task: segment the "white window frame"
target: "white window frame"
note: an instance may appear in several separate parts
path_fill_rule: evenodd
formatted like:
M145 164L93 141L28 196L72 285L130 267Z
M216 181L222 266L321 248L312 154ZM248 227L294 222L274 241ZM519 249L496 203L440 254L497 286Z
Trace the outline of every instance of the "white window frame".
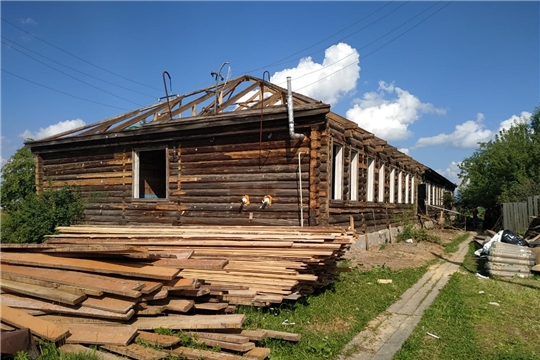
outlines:
M368 162L367 185L366 198L367 202L373 202L374 200L374 177L375 159L371 158L368 158Z
M410 175L408 174L406 174L405 179L405 203L408 204L409 202L409 189L410 181L409 183Z
M397 200L398 204L401 204L403 200L403 193L402 195L403 190L403 186L402 182L403 178L403 171L400 170L398 174L398 198Z
M378 202L384 202L385 178L385 164L381 163L379 168L379 172L378 197Z
M389 192L389 201L390 203L394 203L395 201L395 183L396 179L395 174L396 169L395 168L391 168L389 184L390 185Z
M343 196L343 145L337 143L333 143L332 148L332 162L333 160L332 168L333 172L332 173L332 200L342 200ZM337 150L337 153L334 151Z
M359 165L359 155L358 151L351 150L350 174L350 192L349 197L350 201L358 201L359 179L358 167Z
M411 204L414 204L415 202L415 178L413 175L411 178Z

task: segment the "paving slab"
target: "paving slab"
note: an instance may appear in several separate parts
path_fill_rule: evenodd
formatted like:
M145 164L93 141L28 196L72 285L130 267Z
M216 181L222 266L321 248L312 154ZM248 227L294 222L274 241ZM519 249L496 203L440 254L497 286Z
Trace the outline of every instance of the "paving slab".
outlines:
M387 360L392 358L411 334L421 319L424 312L433 302L441 290L447 283L450 277L460 266L469 248L469 244L473 237L472 232L468 239L462 243L456 253L443 261L431 267L418 282L402 294L401 298L380 315L368 323L365 329L346 345L338 359L343 360Z

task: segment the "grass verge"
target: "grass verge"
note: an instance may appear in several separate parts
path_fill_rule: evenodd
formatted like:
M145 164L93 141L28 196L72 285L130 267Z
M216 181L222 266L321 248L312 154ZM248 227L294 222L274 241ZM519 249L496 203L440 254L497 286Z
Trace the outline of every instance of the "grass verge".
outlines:
M257 345L271 348L270 359L300 359L304 360L315 359L335 359L346 344L373 319L399 298L403 292L415 283L426 272L426 267L400 270L395 271L385 267L379 267L368 271L362 271L356 268L349 272L342 273L336 283L322 292L292 304L282 304L278 307L266 309L246 307L240 307L237 312L246 314L247 319L243 327L253 329L260 328L300 333L303 338L297 343L292 343L285 341L269 339ZM377 279L393 279L391 284L378 284Z
M468 239L470 233L466 233L454 239L450 242L444 245L445 254L446 253L455 253L459 249L459 245L464 241Z
M474 257L474 245L471 245L461 270L455 273L432 305L427 310L412 334L394 358L396 360L450 359L507 360L531 360L540 359L540 311L538 307L538 299L540 287L540 278L524 279L496 279L482 280L474 275L481 270L483 264ZM431 336L426 333L437 335L438 339Z

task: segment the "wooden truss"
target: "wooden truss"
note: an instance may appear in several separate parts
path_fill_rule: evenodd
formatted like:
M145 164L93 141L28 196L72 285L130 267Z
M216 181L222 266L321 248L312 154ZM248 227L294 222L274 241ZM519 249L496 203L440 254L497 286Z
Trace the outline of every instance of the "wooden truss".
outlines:
M140 128L147 124L171 121L189 117L211 116L248 110L262 109L277 106L282 106L286 103L287 95L287 90L269 82L252 76L244 75L244 76L216 85L208 87L182 95L172 95L166 100L120 115L87 125L40 140L52 140L61 138L111 133ZM293 93L293 105L318 104L322 102L297 93Z

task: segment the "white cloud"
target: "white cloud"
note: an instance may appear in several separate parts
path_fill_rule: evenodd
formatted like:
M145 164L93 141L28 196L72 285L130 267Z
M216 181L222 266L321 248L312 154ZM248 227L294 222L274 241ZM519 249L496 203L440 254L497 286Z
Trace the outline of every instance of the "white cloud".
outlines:
M29 17L21 20L21 24L26 25L32 25L36 26L37 24L37 22L33 19Z
M7 159L6 159L1 156L0 157L0 167L2 167L7 163Z
M407 148L401 148L397 150L407 155L409 155L409 149Z
M379 81L379 86L377 91L369 92L364 93L362 99L356 99L356 104L346 112L346 117L351 120L356 122L360 127L373 133L377 136L388 141L399 140L405 139L412 135L408 127L417 120L424 114L428 113L445 114L445 110L436 107L429 103L422 103L418 98L407 91L395 86L394 83L389 84L383 81ZM386 99L385 95L394 95L398 97L391 99Z
M445 144L449 144L454 147L459 148L476 148L479 142L486 142L492 139L494 133L490 130L485 128L483 123L484 117L483 113L478 113L475 121L469 120L461 124L456 125L454 132L447 134L443 133L430 137L426 137L418 139L414 147L417 148Z
M28 129L18 135L25 140L30 138L31 139L36 140L44 138L64 132L70 130L83 126L86 123L81 119L77 119L73 120L69 120L61 121L55 124L49 126L45 128L41 128L36 132L32 132Z
M311 57L302 58L299 62L297 67L280 71L275 73L270 80L273 83L283 87L287 86L286 78L290 76L292 90L333 105L338 101L340 97L352 91L356 88L356 83L360 76L359 55L356 49L344 43L340 43L330 47L325 50L325 57L322 64L314 62Z
M459 168L460 162L458 162L452 161L447 168L443 170L437 169L436 172L437 172L445 177L452 182L456 184L459 184L460 180L458 176L460 170Z
M509 119L505 120L500 123L499 131L508 129L513 125L519 123L528 123L529 120L532 115L531 113L526 111L522 111L520 115L514 115L509 118Z

